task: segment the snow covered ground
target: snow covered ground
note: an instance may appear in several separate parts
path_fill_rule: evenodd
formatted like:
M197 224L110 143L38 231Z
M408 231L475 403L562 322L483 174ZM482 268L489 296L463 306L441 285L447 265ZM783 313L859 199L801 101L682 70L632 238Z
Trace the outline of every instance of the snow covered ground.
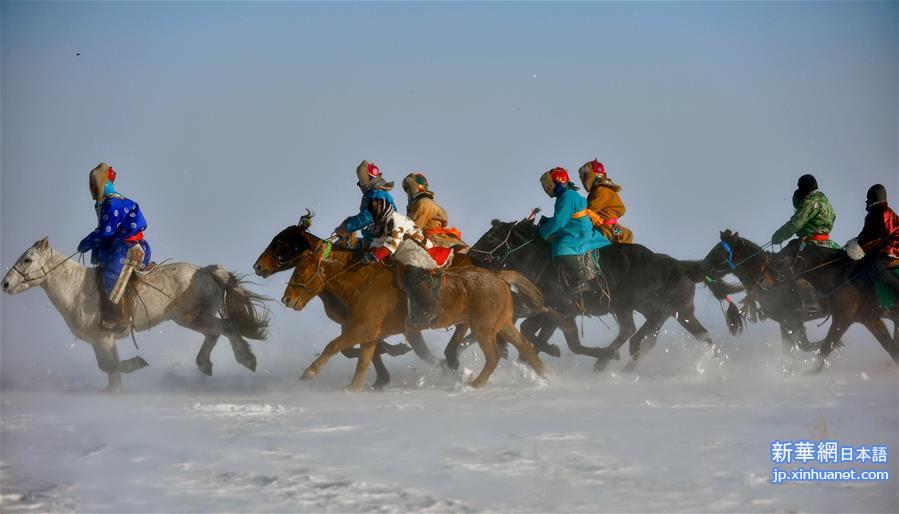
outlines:
M257 345L261 366L255 376L235 365L226 349L216 349L216 376L203 377L183 361L168 362L159 346L141 346L152 367L126 378L126 391L117 397L97 394L104 377L89 368L4 386L0 448L3 512L354 511L398 512L539 511L670 512L898 512L899 404L896 368L870 338L844 348L822 376L784 376L778 346L744 340L728 343L729 360L718 366L694 343L663 338L635 375L615 374L623 363L613 362L607 375L593 375L591 360L565 354L562 359L547 358L554 375L544 384L512 360L504 360L485 391L474 391L461 386L460 375L429 369L412 355L387 361L395 379L387 392L348 394L341 387L350 380L352 363L337 356L315 382L298 382L295 378L310 360L266 359L266 347ZM888 444L890 482L770 484L770 442L774 440L833 439L847 445ZM475 372L480 366L478 351L467 351L462 365ZM77 357L89 363L89 349L79 344ZM444 335L428 334L435 352Z

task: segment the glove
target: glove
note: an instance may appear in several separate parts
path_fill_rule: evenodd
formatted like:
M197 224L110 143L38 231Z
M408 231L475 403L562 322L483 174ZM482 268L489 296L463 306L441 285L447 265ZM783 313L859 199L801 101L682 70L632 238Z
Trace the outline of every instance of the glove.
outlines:
M780 245L790 236L784 237L779 234L779 232L781 231L778 231L773 234L771 238L771 242L776 245Z
M541 215L539 220L537 224L538 226L542 226L543 225L547 222L549 218L546 217Z
M366 265L378 262L378 259L370 252L365 252L362 257L361 262Z
M344 225L341 225L335 229L335 233L338 237L345 238L343 239L349 238L350 234L346 229Z
M861 260L865 255L865 253L858 243L857 238L854 238L845 245L844 249L852 260L855 261Z
M86 253L94 248L89 238L84 238L79 244L77 249L79 253Z

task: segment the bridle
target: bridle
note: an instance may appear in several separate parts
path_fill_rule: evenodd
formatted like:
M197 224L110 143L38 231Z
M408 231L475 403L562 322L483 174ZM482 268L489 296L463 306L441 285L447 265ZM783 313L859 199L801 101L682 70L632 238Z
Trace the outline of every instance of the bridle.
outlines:
M513 247L510 240L518 223L512 223L504 239L501 241L489 251L480 250L473 248L469 248L469 253L476 253L485 255L488 262L495 262L501 265L514 253L533 242L535 238L530 238L520 245ZM502 256L495 255L504 246L506 250Z
M317 254L321 248L321 251L316 263L316 270L312 276L302 282L297 282L291 281L287 283L288 287L299 287L308 293L312 294L313 290L311 286L314 280L318 279L321 283L322 288L328 282L362 263L362 260L357 260L332 275L325 277L322 265L324 261L328 258L332 250L335 236L331 238L325 239L316 249ZM299 255L296 260L299 260Z
M63 264L79 253L77 251L72 254L53 266L48 270L45 271L46 264L44 264L39 268L42 273L40 277L30 277L18 269L15 265L9 268L23 278L21 279L26 283L30 283L40 281L44 279Z

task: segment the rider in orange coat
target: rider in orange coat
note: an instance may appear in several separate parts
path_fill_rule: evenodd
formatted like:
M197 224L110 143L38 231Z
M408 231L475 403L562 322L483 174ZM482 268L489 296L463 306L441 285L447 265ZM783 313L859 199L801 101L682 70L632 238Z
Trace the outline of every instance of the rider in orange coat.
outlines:
M434 194L429 187L429 180L422 173L410 173L403 181L403 189L408 194L407 216L424 231L425 235L436 245L441 247L454 248L465 246L458 229L449 226L447 211L434 200Z
M633 243L633 232L618 223L618 219L627 212L619 194L621 186L615 183L607 176L603 164L595 159L584 164L579 170L581 182L585 189L589 192L587 200L591 219L595 227L602 232L607 239L614 243Z

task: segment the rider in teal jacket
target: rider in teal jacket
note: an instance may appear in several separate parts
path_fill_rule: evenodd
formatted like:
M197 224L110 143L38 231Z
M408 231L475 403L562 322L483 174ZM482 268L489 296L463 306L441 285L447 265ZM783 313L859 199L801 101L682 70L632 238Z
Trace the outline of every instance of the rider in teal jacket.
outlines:
M590 274L580 256L590 251L610 245L610 241L594 228L587 210L587 201L576 192L577 187L570 181L566 170L557 167L543 174L540 180L545 192L556 199L553 218L542 218L538 232L541 238L549 242L553 259L559 262L568 275L573 295L590 289L588 282Z

